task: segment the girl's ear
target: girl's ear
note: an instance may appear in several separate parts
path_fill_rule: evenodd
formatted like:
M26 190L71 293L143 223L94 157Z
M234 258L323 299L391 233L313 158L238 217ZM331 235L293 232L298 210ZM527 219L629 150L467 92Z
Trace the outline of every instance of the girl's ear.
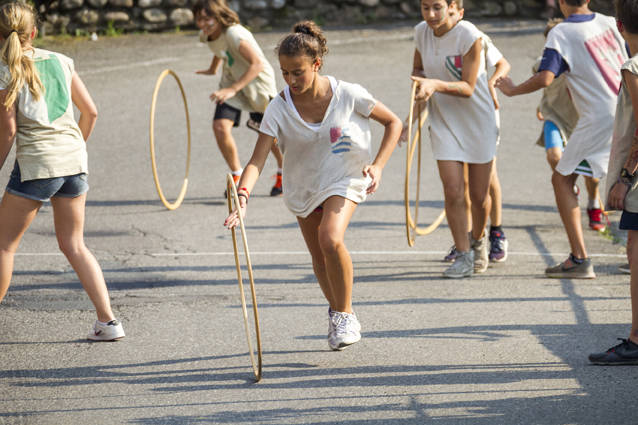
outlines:
M313 71L317 73L321 66L321 59L317 58L316 58L313 63Z
M31 32L30 36L30 40L32 40L36 38L37 34L37 28L38 27L34 26Z

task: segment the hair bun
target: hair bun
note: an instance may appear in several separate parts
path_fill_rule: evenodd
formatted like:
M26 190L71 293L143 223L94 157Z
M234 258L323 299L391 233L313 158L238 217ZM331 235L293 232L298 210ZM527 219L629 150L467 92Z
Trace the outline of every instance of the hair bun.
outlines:
M293 33L300 33L308 35L313 37L317 37L318 29L315 23L311 21L303 21L295 24L293 28Z

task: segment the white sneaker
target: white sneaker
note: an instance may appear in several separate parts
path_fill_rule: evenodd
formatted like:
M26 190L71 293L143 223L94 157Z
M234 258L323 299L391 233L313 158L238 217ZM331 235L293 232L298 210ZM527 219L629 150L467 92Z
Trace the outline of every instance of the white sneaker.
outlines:
M92 330L89 332L88 337L89 340L98 341L113 341L118 340L124 337L125 335L122 325L117 319L113 319L107 323L103 324L97 321L95 323Z
M482 273L486 271L488 267L489 263L489 258L488 239L487 232L484 232L484 236L477 240L472 237L471 232L470 235L471 247L474 252L474 273Z
M465 252L457 251L457 256L453 264L448 267L443 273L443 276L447 278L461 278L468 277L472 276L474 269L474 251L470 249L469 251Z
M360 335L361 326L354 313L350 314L349 313L333 311L331 320L332 330L328 337L329 348L336 351L342 350L346 347L357 342L361 339L361 333Z

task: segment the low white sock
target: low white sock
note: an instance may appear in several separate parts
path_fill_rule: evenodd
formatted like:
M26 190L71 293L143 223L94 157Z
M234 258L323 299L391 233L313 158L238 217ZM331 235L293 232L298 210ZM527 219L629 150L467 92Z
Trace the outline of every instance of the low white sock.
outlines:
M237 171L233 171L230 173L234 176L241 176L242 172L243 172L243 168L241 168Z
M594 198L596 199L590 199L588 202L588 209L598 209L600 208L600 204L599 203L598 198Z

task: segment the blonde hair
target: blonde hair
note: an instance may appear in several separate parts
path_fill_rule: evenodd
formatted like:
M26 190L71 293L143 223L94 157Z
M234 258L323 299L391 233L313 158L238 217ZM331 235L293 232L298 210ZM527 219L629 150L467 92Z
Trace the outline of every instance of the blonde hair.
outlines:
M5 108L9 109L15 102L19 92L26 83L34 99L39 100L44 88L36 70L33 60L24 54L23 45L30 41L31 34L35 26L36 14L35 10L29 5L20 1L15 1L0 6L0 33L5 39L0 48L0 59L8 66L11 77L7 87L7 93L4 103Z

